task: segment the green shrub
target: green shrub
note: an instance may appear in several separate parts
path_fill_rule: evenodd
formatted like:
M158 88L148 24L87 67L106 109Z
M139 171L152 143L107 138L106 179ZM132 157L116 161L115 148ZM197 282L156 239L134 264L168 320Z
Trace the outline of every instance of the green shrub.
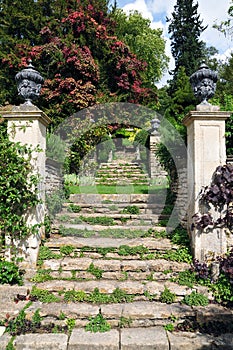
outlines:
M215 284L211 284L210 287L210 288L212 291L216 301L219 303L228 304L232 304L233 300L233 285L231 282L231 281L228 276L223 273L221 273L218 280Z
M23 283L22 274L17 265L16 266L13 262L3 261L5 260L1 261L0 262L0 284L11 284L11 285L15 284L22 285Z

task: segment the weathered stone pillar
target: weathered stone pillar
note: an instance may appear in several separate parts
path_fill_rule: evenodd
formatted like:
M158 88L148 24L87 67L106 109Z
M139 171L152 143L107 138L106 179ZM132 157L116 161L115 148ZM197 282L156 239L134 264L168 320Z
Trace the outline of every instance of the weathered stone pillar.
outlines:
M162 167L160 163L158 158L157 158L155 153L156 151L157 146L160 142L160 137L156 132L155 134L151 133L150 135L149 144L149 164L150 174L151 179L156 179L158 180L158 184L162 183L165 181L167 174L165 170Z
M224 229L216 228L207 233L201 232L196 229L191 230L191 226L193 221L192 217L199 211L198 195L203 187L210 185L213 173L219 165L224 165L226 161L225 130L225 120L230 116L231 112L220 112L218 107L207 104L199 104L196 111L192 111L184 118L183 123L187 127L188 169L188 198L189 202L188 209L188 228L191 239L194 257L203 262L209 255L213 253L218 255L225 252L227 248L226 237Z
M9 139L14 142L20 142L21 144L25 144L34 148L38 147L38 151L35 151L33 155L33 171L40 176L39 188L39 192L38 194L41 201L30 214L28 220L28 225L40 224L44 222L45 210L45 164L46 158L45 154L46 148L46 129L51 120L37 107L31 104L24 104L19 106L13 106L11 110L2 112L2 117L8 120L8 129ZM20 242L15 242L21 255L24 259L25 266L32 267L36 265L39 247L44 231L43 227L40 227L36 236L32 235ZM6 254L9 254L10 250L6 250Z

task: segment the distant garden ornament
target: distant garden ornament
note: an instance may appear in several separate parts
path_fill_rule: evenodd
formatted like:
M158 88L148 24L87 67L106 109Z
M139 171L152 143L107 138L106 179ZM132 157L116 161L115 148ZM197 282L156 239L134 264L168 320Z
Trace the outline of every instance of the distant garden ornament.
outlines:
M213 71L204 63L202 63L198 70L190 76L190 81L195 97L199 100L201 105L211 105L208 101L209 99L213 97L215 93L217 80L218 80L217 73Z
M26 105L33 105L32 101L36 100L39 96L42 84L44 83L44 79L40 74L39 72L35 70L32 64L32 63L31 59L27 62L29 63L27 67L21 71L16 74L15 78L17 85L19 95L23 97Z
M157 137L160 133L159 134L160 120L157 118L159 117L156 117L150 121L151 125L151 132L153 135L157 135Z

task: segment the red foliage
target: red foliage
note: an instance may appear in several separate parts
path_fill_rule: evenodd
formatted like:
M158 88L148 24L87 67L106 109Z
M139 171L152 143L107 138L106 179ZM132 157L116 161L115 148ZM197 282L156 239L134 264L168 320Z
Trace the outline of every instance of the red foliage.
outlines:
M114 100L118 96L123 96L117 100L139 103L147 102L151 97L155 98L150 89L144 87L142 74L146 67L146 63L141 61L130 51L129 47L117 38L114 34L115 23L102 11L98 10L91 3L84 9L78 0L78 11L69 10L67 17L58 22L48 23L40 32L42 45L31 47L22 44L16 48L16 56L21 57L21 61L13 56L3 59L3 63L13 67L25 67L28 58L32 59L35 66L46 79L42 92L44 106L53 114L59 113L62 118L81 109L97 103L96 97L106 101ZM103 78L100 74L100 68L104 73Z

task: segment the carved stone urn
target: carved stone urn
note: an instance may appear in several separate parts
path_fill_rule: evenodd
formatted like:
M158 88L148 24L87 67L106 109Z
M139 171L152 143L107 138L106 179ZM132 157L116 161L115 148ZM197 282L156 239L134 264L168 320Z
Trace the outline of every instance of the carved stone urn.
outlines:
M204 63L202 63L198 70L190 76L190 81L195 97L199 100L201 105L211 105L208 101L210 98L214 96L216 88L217 78L218 80L217 73L213 71Z
M36 100L39 96L42 84L44 83L44 79L40 74L39 72L35 70L31 62L31 60L27 61L29 62L28 66L24 69L16 74L15 78L19 95L24 98L25 102L24 104L29 105L33 105L32 101Z

